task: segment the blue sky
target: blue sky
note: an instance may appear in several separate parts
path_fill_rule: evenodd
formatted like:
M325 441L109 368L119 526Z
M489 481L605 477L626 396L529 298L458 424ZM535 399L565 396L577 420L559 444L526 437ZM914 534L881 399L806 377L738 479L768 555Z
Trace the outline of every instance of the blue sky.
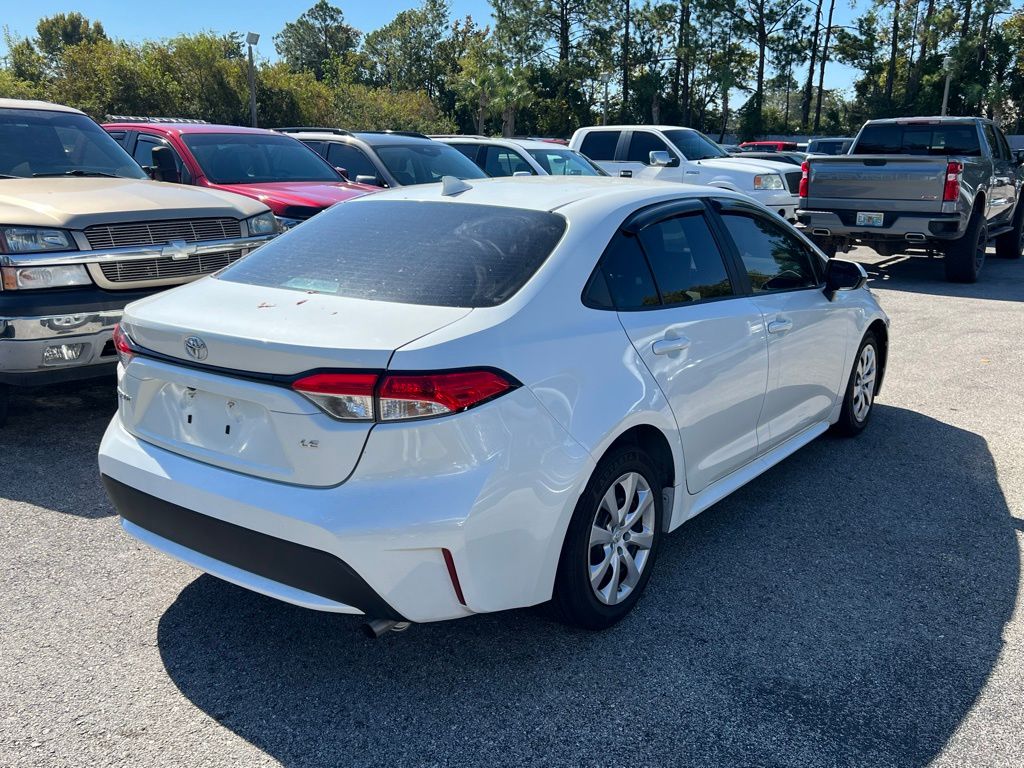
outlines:
M5 25L17 36L31 35L39 18L61 12L79 11L91 19L100 21L110 36L132 40L161 38L208 29L220 32L235 31L260 33L262 38L257 51L268 58L276 56L271 37L313 4L315 0L176 0L168 3L139 4L120 0L79 0L75 3L40 0L25 3L18 0L0 0L4 7L0 19L0 25ZM419 5L418 0L333 0L333 4L343 9L347 22L365 32L387 24L399 11ZM487 0L450 0L453 15L462 16L469 14L481 22L490 22L490 7ZM832 62L826 69L825 88L849 88L856 71ZM835 17L836 24L849 24L853 14L846 0L838 0ZM6 47L0 39L0 54L6 53Z

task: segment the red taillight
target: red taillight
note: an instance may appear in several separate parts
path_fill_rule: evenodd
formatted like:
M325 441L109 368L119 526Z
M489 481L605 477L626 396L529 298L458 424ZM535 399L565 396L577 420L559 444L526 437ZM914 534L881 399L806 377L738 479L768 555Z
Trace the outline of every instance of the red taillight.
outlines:
M335 419L371 421L393 421L442 415L467 409L513 389L516 385L498 373L487 369L418 374L320 373L304 377L292 383L292 388L306 397Z
M377 373L319 373L302 378L292 383L292 388L306 397L334 418L348 420L374 420L374 392L378 379Z
M959 199L960 191L960 181L963 170L963 164L958 161L950 161L947 165L944 187L943 198L943 202L955 202Z
M116 352L122 365L127 366L133 357L135 353L132 343L128 335L122 327L120 323L114 326L112 338Z
M463 410L508 391L513 385L497 373L485 370L474 370L444 373L415 375L389 374L384 378L379 391L380 419L386 421L431 416Z
M805 160L801 165L802 174L799 185L799 196L803 198L809 197L809 163Z

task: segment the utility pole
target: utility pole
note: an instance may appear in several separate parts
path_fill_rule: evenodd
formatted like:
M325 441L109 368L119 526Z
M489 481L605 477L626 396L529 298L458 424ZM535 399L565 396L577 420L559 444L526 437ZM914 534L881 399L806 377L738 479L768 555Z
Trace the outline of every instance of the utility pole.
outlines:
M942 99L941 116L947 116L948 102L953 63L953 57L946 55L943 60L943 68L946 73L943 100Z
M258 44L260 37L258 33L249 32L246 36L246 40L248 47L248 79L250 102L251 123L253 127L257 127L257 112L255 82L255 74L253 46Z
M603 108L601 124L607 126L608 114L609 90L609 84L612 78L611 73L606 73L600 77L600 81L602 82L604 87L603 102Z

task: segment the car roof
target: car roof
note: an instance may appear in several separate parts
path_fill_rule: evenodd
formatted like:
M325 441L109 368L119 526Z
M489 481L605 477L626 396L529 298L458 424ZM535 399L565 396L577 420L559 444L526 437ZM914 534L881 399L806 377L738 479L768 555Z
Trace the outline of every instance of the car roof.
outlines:
M899 124L954 123L973 123L978 121L987 122L992 122L985 118L977 117L955 116L916 116L912 117L885 118L869 120L867 124Z
M530 176L526 177L504 177L466 180L467 190L451 195L443 195L443 184L416 185L391 189L351 201L353 205L365 199L372 200L450 201L456 203L490 205L542 211L569 210L578 205L580 209L603 208L609 212L628 203L642 204L646 201L653 203L668 198L675 199L696 198L712 195L748 200L745 196L723 189L667 182L627 180L614 177L581 176L575 177Z
M63 105L45 101L37 100L29 100L5 98L0 98L0 109L28 109L85 114L80 110Z
M430 137L439 142L451 144L457 143L472 144L493 144L501 146L516 146L528 149L551 149L556 148L564 150L568 149L566 146L547 141L535 139L521 139L498 137L489 137L474 135L439 135Z
M180 122L158 122L120 120L122 121L109 121L102 124L104 128L148 129L167 134L271 134L276 132L267 129L218 124Z
M331 141L341 143L347 143L353 138L372 146L422 144L435 142L432 138L425 136L399 132L371 131L354 131L343 133L311 130L307 131L290 130L283 134L302 140Z
M690 128L683 126L657 124L659 125L641 124L621 124L615 125L591 126L579 129L583 131L628 130L650 129L662 131L671 130L684 130L697 132L696 129Z

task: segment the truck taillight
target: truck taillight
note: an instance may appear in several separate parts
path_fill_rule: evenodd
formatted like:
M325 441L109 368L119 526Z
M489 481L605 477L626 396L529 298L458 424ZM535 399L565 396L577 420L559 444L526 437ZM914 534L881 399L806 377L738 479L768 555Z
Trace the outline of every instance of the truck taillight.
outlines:
M799 185L799 196L805 198L809 196L809 162L805 160L801 165L802 174Z
M959 199L960 191L960 183L963 170L963 164L958 161L950 161L947 165L943 195L943 202L955 202Z
M422 418L459 412L483 403L513 389L518 385L510 378L488 368L444 372L408 374L400 373L319 373L301 378L292 383L291 388L306 397L333 418L348 421L393 421Z

